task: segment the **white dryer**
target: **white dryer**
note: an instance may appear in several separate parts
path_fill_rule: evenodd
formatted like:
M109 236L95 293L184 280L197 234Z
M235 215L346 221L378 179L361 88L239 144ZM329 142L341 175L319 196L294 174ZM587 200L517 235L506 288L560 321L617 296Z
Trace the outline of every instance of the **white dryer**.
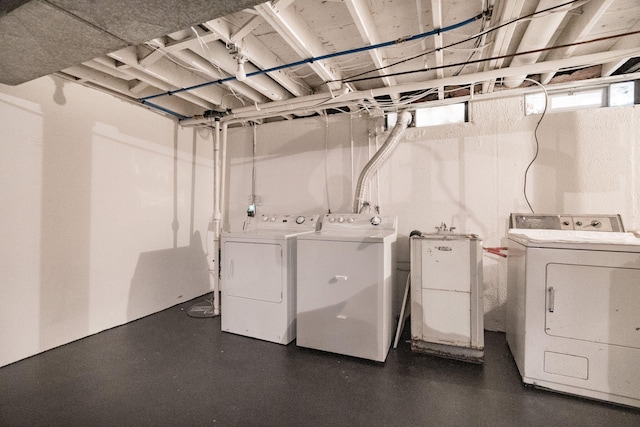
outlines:
M323 229L316 233L299 236L297 251L297 345L330 352L384 362L393 338L396 317L400 309L400 290L395 281L395 243L397 239L396 218L358 214L328 214L322 219Z
M319 215L300 215L278 214L276 215L264 215L254 218L245 231L235 232L224 232L221 237L222 259L221 328L224 331L286 345L296 337L295 281L296 277L296 236L317 231Z
M552 390L631 406L640 407L640 240L633 234L615 230L623 230L618 216L518 215L515 228L509 230L507 317L506 331L508 343L524 383Z

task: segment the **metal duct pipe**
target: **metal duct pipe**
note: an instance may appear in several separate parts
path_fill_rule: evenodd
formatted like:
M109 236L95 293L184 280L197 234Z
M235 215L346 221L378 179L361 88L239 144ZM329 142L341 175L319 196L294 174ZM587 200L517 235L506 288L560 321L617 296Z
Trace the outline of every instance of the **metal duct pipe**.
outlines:
M353 213L358 213L362 205L365 186L370 178L372 173L377 170L390 154L397 144L401 136L411 122L412 116L408 111L403 111L399 116L395 125L386 141L364 167L359 177L354 198Z

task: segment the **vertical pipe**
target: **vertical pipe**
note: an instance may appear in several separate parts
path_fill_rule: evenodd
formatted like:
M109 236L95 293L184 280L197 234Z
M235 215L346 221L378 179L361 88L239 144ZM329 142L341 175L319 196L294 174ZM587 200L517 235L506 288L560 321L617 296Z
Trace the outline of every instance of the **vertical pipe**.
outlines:
M214 132L214 164L213 177L214 181L213 186L213 218L212 218L214 238L214 255L215 259L214 268L212 273L213 277L214 291L213 303L214 307L214 317L220 314L219 290L220 274L219 276L220 266L220 237L221 229L220 225L221 219L220 201L221 185L221 170L220 147L221 143L220 139L220 121L216 117Z
M223 223L224 217L224 210L226 182L226 168L227 134L228 124L223 122L221 133L221 161L219 185L219 211L220 209L218 237L220 242L220 234L224 225ZM214 315L220 314L220 304L218 298L214 303ZM221 261L221 249L219 246L218 251L218 257ZM221 271L219 268L218 273L218 283L219 283ZM218 295L220 290L218 285ZM216 123L220 126L219 122Z

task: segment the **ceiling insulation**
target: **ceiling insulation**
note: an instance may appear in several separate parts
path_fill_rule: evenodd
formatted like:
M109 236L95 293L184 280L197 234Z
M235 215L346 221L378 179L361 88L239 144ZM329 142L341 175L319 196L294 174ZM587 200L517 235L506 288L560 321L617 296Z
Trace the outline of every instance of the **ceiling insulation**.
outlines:
M233 1L219 0L114 0L104 1L82 0L11 0L0 2L0 83L16 85L84 62L131 45L136 45L161 36L259 4L263 0L237 0Z

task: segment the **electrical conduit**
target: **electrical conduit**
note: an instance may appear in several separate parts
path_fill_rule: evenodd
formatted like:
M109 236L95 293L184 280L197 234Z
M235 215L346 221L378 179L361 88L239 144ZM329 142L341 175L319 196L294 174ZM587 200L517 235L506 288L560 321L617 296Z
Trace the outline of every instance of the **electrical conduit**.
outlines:
M371 176L389 156L399 141L402 135L410 123L412 118L411 114L407 111L403 111L399 116L395 125L386 141L364 167L359 177L354 198L353 213L358 213L364 201L364 193L365 187Z

